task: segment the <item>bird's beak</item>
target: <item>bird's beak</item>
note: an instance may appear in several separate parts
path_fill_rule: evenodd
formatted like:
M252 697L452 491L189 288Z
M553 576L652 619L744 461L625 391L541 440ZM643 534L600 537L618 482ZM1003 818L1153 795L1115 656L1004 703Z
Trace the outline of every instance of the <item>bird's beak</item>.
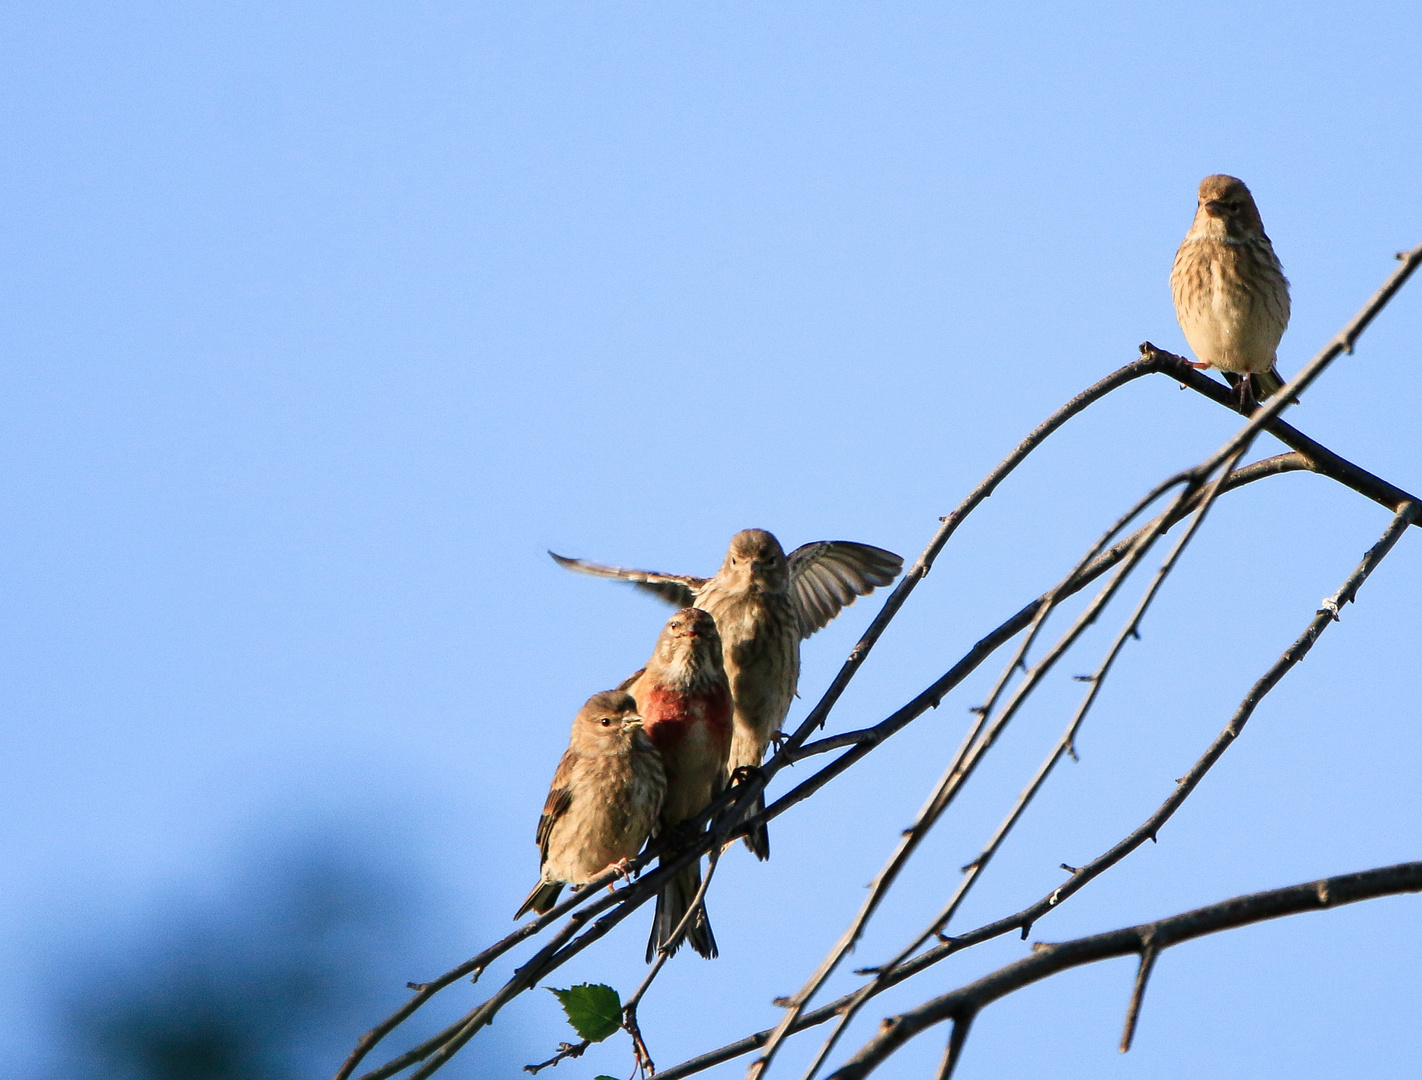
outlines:
M624 718L622 725L625 732L644 727L644 719L638 716Z
M1204 209L1207 215L1216 218L1223 218L1227 214L1223 203L1217 200L1210 200L1205 202Z

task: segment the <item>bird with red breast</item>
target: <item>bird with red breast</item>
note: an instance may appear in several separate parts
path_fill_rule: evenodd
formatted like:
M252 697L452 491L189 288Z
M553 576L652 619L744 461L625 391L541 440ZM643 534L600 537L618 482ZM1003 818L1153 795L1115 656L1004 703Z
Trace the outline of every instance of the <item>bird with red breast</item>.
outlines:
M647 735L659 752L666 775L666 793L661 810L658 835L669 833L700 814L724 790L732 733L732 698L722 659L722 645L714 618L704 610L688 607L676 612L663 627L647 666L629 678L620 688L633 695ZM718 952L703 900L688 920L687 915L701 887L700 858L678 872L659 892L646 958L650 962L659 950L674 952L684 937L703 958L714 958ZM678 929L685 920L687 925L679 935Z

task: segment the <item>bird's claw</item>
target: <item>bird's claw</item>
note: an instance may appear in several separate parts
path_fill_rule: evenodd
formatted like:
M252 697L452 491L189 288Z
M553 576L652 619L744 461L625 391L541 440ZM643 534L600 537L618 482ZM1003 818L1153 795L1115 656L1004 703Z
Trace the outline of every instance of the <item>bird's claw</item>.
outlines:
M609 892L615 891L619 878L630 885L632 881L632 873L629 868L630 859L626 857L611 865L607 869L613 870L617 876L607 887Z
M749 782L752 778L760 773L760 769L758 766L746 765L742 765L733 770L730 776L730 782L733 784L743 784Z

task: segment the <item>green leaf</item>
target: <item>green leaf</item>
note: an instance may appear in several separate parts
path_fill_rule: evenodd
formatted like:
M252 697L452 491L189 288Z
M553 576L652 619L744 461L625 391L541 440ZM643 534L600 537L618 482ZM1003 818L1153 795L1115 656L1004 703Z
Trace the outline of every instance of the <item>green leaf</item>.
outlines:
M620 1078L616 1078L608 1076L604 1074L600 1074L600 1075L594 1078L594 1080L620 1080Z
M580 1037L591 1042L602 1042L621 1027L622 1008L618 992L608 985L584 983L565 989L548 988L559 1000L571 1025Z

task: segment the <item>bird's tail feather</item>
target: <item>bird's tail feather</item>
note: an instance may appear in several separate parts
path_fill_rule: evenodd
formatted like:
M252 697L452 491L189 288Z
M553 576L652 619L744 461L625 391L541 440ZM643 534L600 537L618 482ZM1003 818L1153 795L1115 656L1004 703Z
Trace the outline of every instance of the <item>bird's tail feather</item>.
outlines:
M700 888L701 879L699 861L683 869L658 894L652 928L646 952L646 962L651 962L662 947L667 945L673 955L682 942L672 938ZM683 936L697 953L707 959L716 958L718 950L703 903L689 921Z
M513 918L518 920L531 910L541 915L552 909L556 903L563 886L561 882L545 881L540 881L534 888L525 900Z
M767 825L762 824L743 838L745 844L758 859L763 861L768 860L770 853L768 830ZM748 808L744 816L748 818L757 815L763 811L765 806L763 793L758 795Z
M1265 401L1283 387L1284 383L1276 368L1272 366L1267 372L1253 374L1253 383L1256 396L1259 401Z

